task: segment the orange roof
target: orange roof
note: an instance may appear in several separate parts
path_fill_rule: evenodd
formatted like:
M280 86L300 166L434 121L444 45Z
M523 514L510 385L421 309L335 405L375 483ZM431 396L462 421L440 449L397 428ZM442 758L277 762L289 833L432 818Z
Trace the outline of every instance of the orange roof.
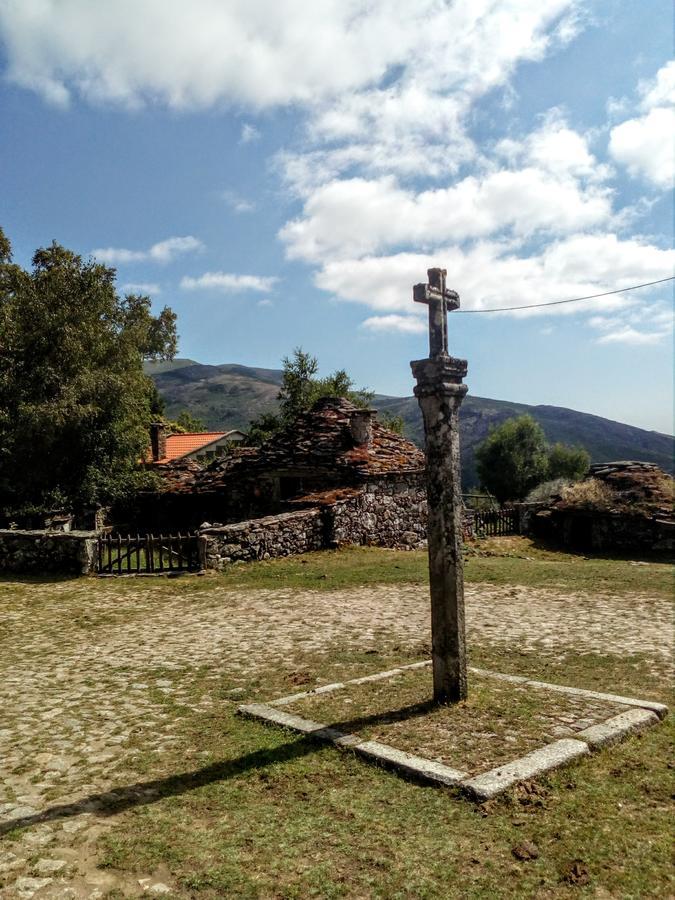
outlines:
M172 434L166 436L166 455L157 461L162 463L181 458L188 454L201 449L227 436L231 432L204 432L200 433Z

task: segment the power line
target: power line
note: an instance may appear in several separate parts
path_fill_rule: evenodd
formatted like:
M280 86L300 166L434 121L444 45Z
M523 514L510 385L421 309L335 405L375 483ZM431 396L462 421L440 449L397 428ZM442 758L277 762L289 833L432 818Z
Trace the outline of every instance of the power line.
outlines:
M675 280L675 275L665 278L628 287L576 298L539 303L512 307L507 307L483 309L459 309L454 311L454 314L461 313L467 314L480 313L505 312L551 306L572 303L621 293L635 290L641 288Z

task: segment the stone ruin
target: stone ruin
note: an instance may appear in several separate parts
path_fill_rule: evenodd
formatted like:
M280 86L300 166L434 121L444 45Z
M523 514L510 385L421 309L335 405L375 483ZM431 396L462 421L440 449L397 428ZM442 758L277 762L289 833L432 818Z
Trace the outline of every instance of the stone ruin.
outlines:
M591 465L585 480L567 487L545 507L531 515L529 526L533 535L557 542L572 550L603 550L668 552L675 550L675 517L673 513L673 478L654 464L636 461L617 461Z

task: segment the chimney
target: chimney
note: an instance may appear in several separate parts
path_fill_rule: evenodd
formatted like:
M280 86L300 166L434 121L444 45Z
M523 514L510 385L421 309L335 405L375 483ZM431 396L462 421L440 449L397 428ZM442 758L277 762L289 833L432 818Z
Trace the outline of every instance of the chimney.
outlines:
M166 456L166 428L163 422L153 422L150 426L151 449L152 461L156 462Z
M372 427L373 419L377 411L370 409L358 409L351 414L350 421L350 432L356 446L368 446L372 439Z

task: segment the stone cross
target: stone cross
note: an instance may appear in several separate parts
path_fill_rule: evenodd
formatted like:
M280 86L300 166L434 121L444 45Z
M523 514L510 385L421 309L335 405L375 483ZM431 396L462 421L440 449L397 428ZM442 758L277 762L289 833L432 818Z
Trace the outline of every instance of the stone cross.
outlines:
M428 304L429 310L429 327L430 357L447 356L448 352L447 317L446 313L459 307L459 297L457 293L446 288L446 280L447 270L438 268L428 269L429 284L416 284L413 289L413 297L415 301Z
M431 610L433 685L434 701L441 703L455 702L467 698L467 684L462 543L462 509L458 416L467 387L462 381L467 371L467 361L452 358L448 352L446 311L459 308L459 296L445 287L446 270L429 269L429 284L415 285L413 295L415 301L429 303L430 358L411 362L411 367L417 383L414 391L423 414L425 431L428 514L428 540Z

